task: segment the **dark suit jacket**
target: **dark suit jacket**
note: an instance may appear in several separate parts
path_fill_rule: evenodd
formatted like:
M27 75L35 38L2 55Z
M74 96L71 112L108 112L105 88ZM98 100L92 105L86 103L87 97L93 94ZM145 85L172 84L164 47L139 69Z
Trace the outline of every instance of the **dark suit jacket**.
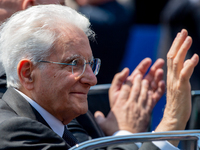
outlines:
M65 150L71 147L60 137L54 132L53 131L37 111L18 93L14 89L10 88L9 88L4 95L0 101L0 149L10 149L8 150L15 149L19 149L21 150L26 149L32 150L30 149L39 150L43 149L54 150Z
M3 96L0 102L0 149L16 150L17 148L21 150L25 149L42 150L40 149L51 150L63 150L71 147L60 137L54 132L52 130L43 118L18 92L11 88L9 88ZM84 131L84 129L76 129L77 125L73 125L74 121L69 128L78 140L83 140L83 136L86 140L88 139L84 137L88 137L87 132L89 133L92 138L93 136L91 131ZM127 145L111 147L106 149L124 149L129 150L127 149L135 150L138 148L134 145ZM151 143L144 143L140 149L141 150L160 150ZM95 123L95 129L99 131L92 131L99 134L94 134L100 137L103 136L102 132L93 119L93 118L88 119ZM76 119L81 123L80 118ZM91 126L90 130L93 128Z

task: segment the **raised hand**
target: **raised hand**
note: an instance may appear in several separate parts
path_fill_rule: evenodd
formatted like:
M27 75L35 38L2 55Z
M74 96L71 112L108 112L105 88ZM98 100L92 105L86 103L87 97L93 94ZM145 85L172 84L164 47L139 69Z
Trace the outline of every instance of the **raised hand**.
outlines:
M163 70L162 68L164 64L164 60L163 59L159 59L153 64L148 73L145 77L145 75L151 64L151 59L149 58L144 58L140 63L135 69L129 77L128 75L122 76L124 74L121 74L122 77L121 78L119 73L119 77L118 79L116 75L116 79L114 78L110 88L109 93L110 106L112 107L115 102L117 99L119 93L120 93L122 85L123 85L126 80L128 80L132 83L136 75L140 74L145 79L149 82L150 85L149 90L152 90L153 94L154 95L152 95L155 102L155 103L161 98L164 93L165 89L165 84L163 80Z
M96 112L95 115L97 121L105 133L107 135L111 135L115 132L119 130L125 130L129 131L133 133L142 132L146 131L149 124L151 113L153 108L157 102L163 94L165 90L165 85L163 79L162 81L163 75L163 70L161 69L165 62L161 59L158 59L153 65L150 69L149 73L144 77L147 71L151 64L151 59L145 58L137 67L129 77L129 70L130 69L126 68L121 72L115 75L109 91L109 98L110 102L111 110L106 118L104 116L100 111Z
M192 43L192 38L190 37L185 29L184 29L179 33L178 33L167 55L167 100L166 107L165 109L163 118L161 122L155 131L158 132L163 131L180 130L184 130L186 126L186 124L189 119L191 112L191 86L189 80L193 72L193 71L199 60L199 59L198 55L194 54L192 58L185 61L186 54L190 47ZM176 146L178 145L178 142L175 142L171 141L172 144Z

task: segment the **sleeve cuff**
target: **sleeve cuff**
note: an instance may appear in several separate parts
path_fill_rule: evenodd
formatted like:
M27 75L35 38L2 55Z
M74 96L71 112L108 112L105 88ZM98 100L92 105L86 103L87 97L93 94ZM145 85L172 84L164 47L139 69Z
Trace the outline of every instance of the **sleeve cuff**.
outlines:
M152 141L153 144L162 150L170 150L168 149L173 150L180 150L180 149L174 146L170 143L167 141ZM114 136L127 135L132 135L134 134L130 132L125 130L120 130L116 132L112 135ZM141 147L142 143L138 142L136 143L135 143L138 147L139 149Z
M130 132L125 130L120 130L116 132L112 135L114 136L127 135L132 135L134 134ZM137 142L133 144L137 145L138 148L140 148L142 144L143 143Z
M162 150L178 150L180 149L174 146L170 143L167 141L152 141L153 144Z

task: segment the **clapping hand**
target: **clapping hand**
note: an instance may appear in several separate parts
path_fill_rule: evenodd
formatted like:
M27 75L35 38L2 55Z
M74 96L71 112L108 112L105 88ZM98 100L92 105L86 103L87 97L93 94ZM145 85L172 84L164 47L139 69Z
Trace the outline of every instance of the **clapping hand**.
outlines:
M129 70L130 69L126 68L119 73L115 75L110 88L109 93L109 97L110 105L111 109L107 117L104 116L102 112L98 111L94 114L97 122L101 127L106 135L111 135L117 131L122 130L126 130L133 133L143 132L147 130L150 120L152 111L155 105L165 92L165 84L163 80L163 72L162 68L164 64L164 60L158 59L152 66L146 76L145 75L151 64L151 58L145 58L135 69L129 77Z

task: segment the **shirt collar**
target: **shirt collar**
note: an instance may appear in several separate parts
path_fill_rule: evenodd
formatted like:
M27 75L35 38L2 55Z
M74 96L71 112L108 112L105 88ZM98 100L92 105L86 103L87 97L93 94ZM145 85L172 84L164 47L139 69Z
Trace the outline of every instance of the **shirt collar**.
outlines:
M57 133L61 138L64 132L64 126L60 120L59 120L51 114L38 104L23 93L16 89L15 89L18 93L22 95L30 104L32 106L37 110L44 119L49 125L55 133Z

